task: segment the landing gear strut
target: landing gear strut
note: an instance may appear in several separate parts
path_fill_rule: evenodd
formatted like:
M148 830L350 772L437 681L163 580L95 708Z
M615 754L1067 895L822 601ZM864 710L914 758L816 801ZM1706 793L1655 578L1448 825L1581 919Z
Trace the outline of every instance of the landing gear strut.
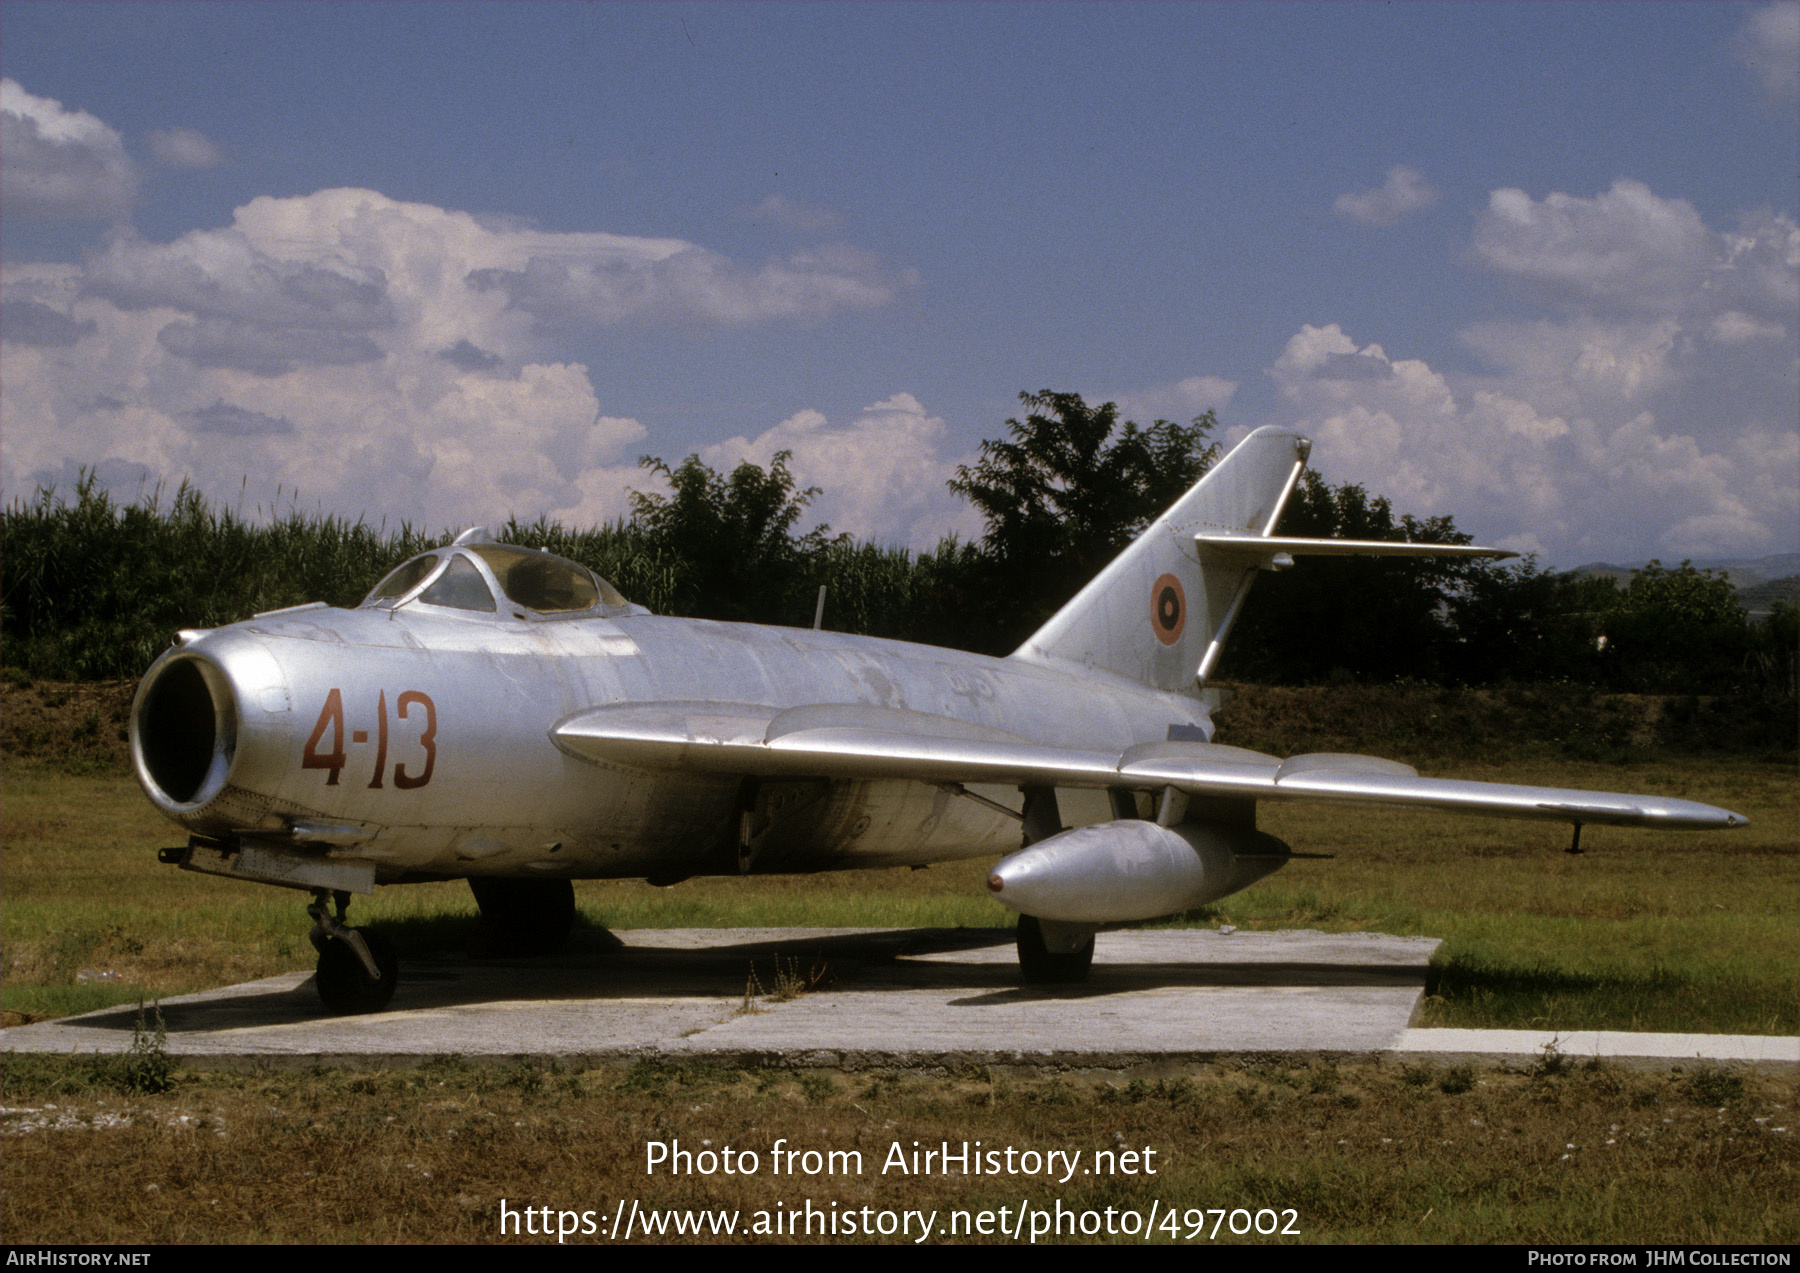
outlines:
M1084 926L1050 923L1029 915L1020 915L1017 931L1017 947L1022 978L1028 984L1073 984L1085 980L1089 973L1094 953L1094 936L1091 929L1083 930Z
M1028 984L1073 984L1087 979L1094 954L1094 925L1042 920L1022 913L1015 933L1022 980ZM1023 806L1021 816L1024 843L1031 846L1063 830L1055 788L1022 788Z
M398 978L398 959L390 942L379 932L349 928L344 922L350 898L349 892L317 889L308 911L315 924L308 937L319 953L315 982L320 998L332 1013L359 1014L380 1011L392 1000ZM336 913L333 917L329 908L334 902Z
M573 886L569 880L529 880L474 876L468 879L481 913L480 926L468 952L475 957L496 958L537 956L555 953L563 947L577 917Z

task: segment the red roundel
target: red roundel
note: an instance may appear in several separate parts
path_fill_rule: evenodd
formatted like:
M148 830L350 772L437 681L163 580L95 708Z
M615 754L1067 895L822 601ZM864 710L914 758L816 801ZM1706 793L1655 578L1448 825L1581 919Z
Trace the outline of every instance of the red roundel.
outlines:
M1158 640L1165 645L1174 645L1180 638L1184 629L1186 617L1185 594L1180 580L1172 574L1164 574L1154 582L1152 592L1152 625Z

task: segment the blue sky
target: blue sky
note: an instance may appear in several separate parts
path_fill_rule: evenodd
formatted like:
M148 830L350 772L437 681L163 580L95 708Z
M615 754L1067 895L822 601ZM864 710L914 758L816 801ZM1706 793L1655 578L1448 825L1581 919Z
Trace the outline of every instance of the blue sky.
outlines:
M297 486L309 507L451 527L510 513L585 522L623 514L642 453L728 465L787 449L833 527L918 547L979 526L942 483L1016 412L1018 391L1054 388L1117 401L1140 421L1217 409L1227 437L1273 422L1307 430L1319 470L1553 563L1792 552L1800 535L1800 277L1797 5L1609 4L39 4L0 7L0 240L6 344L0 379L6 497L94 466L124 493L181 478L264 502Z

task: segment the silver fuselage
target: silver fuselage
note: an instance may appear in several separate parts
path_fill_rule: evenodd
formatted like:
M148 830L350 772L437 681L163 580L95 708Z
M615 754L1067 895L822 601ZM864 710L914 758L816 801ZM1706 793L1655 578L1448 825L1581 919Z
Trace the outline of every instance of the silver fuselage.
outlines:
M131 724L138 778L158 808L195 835L214 838L287 836L332 859L374 863L377 879L513 875L668 878L740 870L799 871L913 864L1006 853L1020 846L1020 822L948 787L901 780L794 780L763 803L792 810L772 819L752 858L741 851L745 816L755 798L741 777L599 764L564 752L552 738L559 721L600 706L690 702L700 712L755 721L800 704L851 704L926 713L1047 745L1116 751L1168 738L1171 725L1191 739L1212 730L1199 701L1081 668L1081 676L1026 662L836 633L630 614L607 618L556 619L478 616L412 604L394 609L299 608L184 637L147 674ZM1064 792L1060 817L1069 826L1111 818L1106 791ZM1021 796L1011 788L973 788L976 794L1018 810Z

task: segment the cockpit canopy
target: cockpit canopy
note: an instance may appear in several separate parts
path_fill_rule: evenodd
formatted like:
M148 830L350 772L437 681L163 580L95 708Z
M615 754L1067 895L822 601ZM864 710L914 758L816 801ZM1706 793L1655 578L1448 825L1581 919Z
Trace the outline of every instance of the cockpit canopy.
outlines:
M639 612L611 584L577 563L546 552L493 542L484 530L467 531L451 545L410 559L386 576L363 601L363 607L393 608L414 603L468 612L498 614L502 605L518 617L563 617L590 613L607 614L626 609Z

